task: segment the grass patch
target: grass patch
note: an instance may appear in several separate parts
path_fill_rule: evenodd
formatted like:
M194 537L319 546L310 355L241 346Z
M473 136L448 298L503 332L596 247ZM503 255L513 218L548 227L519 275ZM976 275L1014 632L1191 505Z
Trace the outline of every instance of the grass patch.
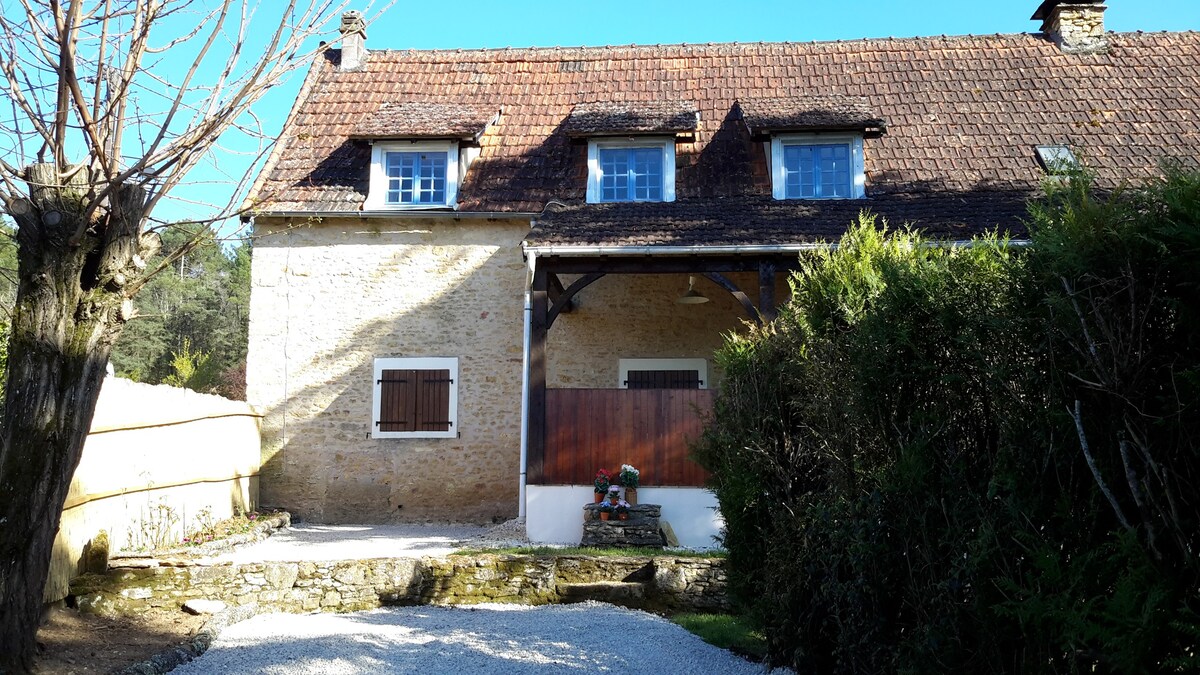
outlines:
M757 661L762 661L766 655L766 643L764 635L738 616L726 614L698 613L684 613L668 617L671 621L702 638L705 642Z
M466 549L455 552L456 555L580 555L602 557L651 557L658 556L708 558L723 558L728 555L725 550L698 551L646 548L642 547L612 548L533 546L511 547Z

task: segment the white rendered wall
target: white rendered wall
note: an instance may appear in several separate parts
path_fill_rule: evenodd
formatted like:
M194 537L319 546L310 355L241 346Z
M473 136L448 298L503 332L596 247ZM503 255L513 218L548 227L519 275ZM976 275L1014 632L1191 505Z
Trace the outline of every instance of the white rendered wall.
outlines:
M535 543L554 543L578 545L582 537L583 521L582 505L593 502L593 490L591 486L532 486L527 487L527 509L526 524L528 538ZM710 491L700 488L644 487L638 489L638 503L662 505L662 518L670 523L682 546L700 548L716 547L713 537L717 535L724 524L718 511L716 498Z

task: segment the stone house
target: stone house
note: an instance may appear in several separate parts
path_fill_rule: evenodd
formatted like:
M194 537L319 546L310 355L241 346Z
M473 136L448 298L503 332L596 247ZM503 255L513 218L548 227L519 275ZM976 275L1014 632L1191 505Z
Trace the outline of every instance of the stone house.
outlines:
M255 243L248 371L249 399L264 410L262 500L324 523L447 520L486 522L523 514L535 541L576 541L593 473L629 461L643 470L642 502L657 503L685 544L705 544L721 523L701 470L687 459L687 443L721 376L711 357L725 334L772 317L799 252L835 240L862 210L954 242L996 227L1020 239L1025 201L1079 157L1109 186L1156 177L1164 160L1194 161L1200 148L1200 36L1196 33L1106 34L1100 2L1048 0L1035 9L1039 33L827 42L419 51L368 49L361 17L345 15L339 49L329 49L308 75L276 148L253 190Z

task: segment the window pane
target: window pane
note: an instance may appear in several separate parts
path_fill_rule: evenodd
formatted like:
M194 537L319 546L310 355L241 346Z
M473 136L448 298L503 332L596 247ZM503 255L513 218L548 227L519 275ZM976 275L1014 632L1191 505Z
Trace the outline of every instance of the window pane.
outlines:
M661 201L662 189L662 151L657 148L635 148L630 151L633 166L634 188L633 199L637 201Z
M845 143L829 144L785 145L783 149L784 190L786 198L847 198L851 195L850 145Z
M390 152L385 154L384 167L388 179L387 204L445 204L447 157L446 152Z
M629 153L624 149L599 149L599 160L601 172L601 201L625 201L629 199L628 193Z
M651 148L602 148L597 152L601 172L600 183L600 201L661 201L663 193L663 154L660 146Z

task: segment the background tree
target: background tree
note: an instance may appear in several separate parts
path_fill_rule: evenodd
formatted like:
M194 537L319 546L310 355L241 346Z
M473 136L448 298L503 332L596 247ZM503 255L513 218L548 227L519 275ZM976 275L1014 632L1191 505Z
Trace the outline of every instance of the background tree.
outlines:
M7 383L0 432L0 673L32 670L42 593L65 493L79 458L114 341L133 314L133 298L157 270L171 268L172 258L148 267L162 243L152 228L151 213L229 133L266 140L249 107L290 72L307 64L320 47L305 44L345 7L331 0L290 0L257 5L247 0L23 0L5 4L0 20L0 74L8 95L0 120L0 204L17 225L18 279L8 350ZM236 211L237 190L231 202L211 215L214 222Z
M234 398L244 398L244 364L247 346L250 258L250 244L248 240L231 249L223 248L214 229L197 225L185 225L163 231L162 256L175 258L172 266L150 280L135 299L135 319L127 324L112 353L112 361L117 375L149 383L167 383ZM199 364L183 355L207 355L208 367L198 371L208 374L200 378L181 378L175 362L190 362L193 369ZM177 254L178 248L186 245L191 247L189 253Z

